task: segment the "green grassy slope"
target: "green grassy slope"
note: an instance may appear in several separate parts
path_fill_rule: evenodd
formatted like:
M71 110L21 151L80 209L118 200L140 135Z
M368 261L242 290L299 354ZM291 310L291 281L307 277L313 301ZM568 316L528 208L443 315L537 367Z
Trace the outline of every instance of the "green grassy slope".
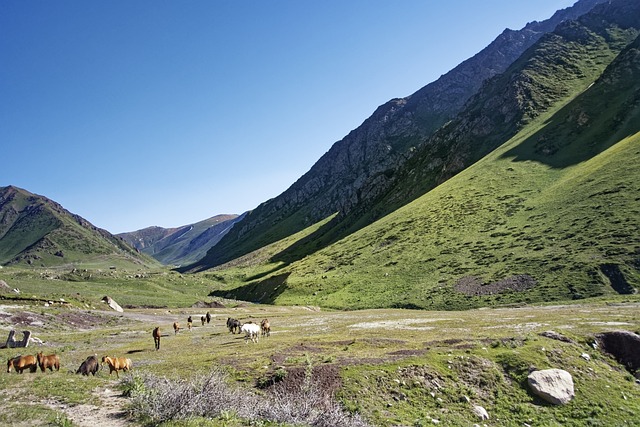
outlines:
M60 205L46 198L15 187L0 187L0 264L11 264L49 267L71 265L78 267L89 266L125 266L130 267L155 266L160 265L151 258L140 254L122 240L101 229L94 226L82 218L67 211Z
M462 112L421 145L403 167L390 173L393 184L388 191L370 203L362 203L346 215L339 215L304 244L278 254L277 261L291 263L343 238L419 197L466 168L506 142L525 126L540 117L552 114L590 86L626 45L636 38L640 25L640 11L638 6L624 1L618 1L611 4L603 5L576 21L565 22L553 32L544 36L502 74L487 82L467 104ZM269 232L252 237L252 242L268 242L275 235L286 235L287 230L297 229L300 225L292 217L269 224ZM627 22L629 16L636 17L636 21Z
M529 122L522 131L499 149L422 197L351 236L281 269L276 276L227 285L219 294L249 299L263 299L282 304L312 304L340 308L391 307L416 307L432 309L451 309L515 303L572 299L631 292L640 286L640 165L638 161L640 153L640 55L636 39L611 65L595 83L569 103L559 105Z

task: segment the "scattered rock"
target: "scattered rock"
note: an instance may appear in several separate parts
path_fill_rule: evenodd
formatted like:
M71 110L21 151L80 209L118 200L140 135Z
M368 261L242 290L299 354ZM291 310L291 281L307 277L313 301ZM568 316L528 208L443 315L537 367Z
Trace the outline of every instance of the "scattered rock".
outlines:
M596 335L598 346L605 352L611 355L620 363L624 365L633 373L640 370L640 335L626 330L600 333Z
M588 361L592 360L591 359L590 355L586 353L582 353L581 356L584 360Z
M563 342L575 344L576 342L565 336L561 334L551 330L549 331L542 332L538 335L548 338L556 340Z
M569 372L559 369L549 369L530 372L528 378L528 383L533 393L550 403L557 405L563 405L572 400L575 395L572 376Z
M489 419L489 415L485 408L481 406L477 405L473 405L473 411L476 416L477 416L482 420L487 420Z
M109 307L118 312L122 312L124 311L120 305L110 297L108 296L106 296L102 298L102 301L107 303L109 306Z

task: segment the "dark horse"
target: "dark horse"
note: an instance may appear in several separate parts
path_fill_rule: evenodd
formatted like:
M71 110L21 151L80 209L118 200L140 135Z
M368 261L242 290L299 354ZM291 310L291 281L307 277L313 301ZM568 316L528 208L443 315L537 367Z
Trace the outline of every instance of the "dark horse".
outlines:
M160 338L161 336L160 329L161 328L157 327L153 330L152 334L154 339L155 346L155 350L159 350L160 348Z
M211 319L211 316L209 312L207 312L206 315L205 314L207 324L210 323Z
M234 334L235 334L237 330L237 333L241 333L241 326L242 326L238 319L228 318L227 321L227 326L230 332Z

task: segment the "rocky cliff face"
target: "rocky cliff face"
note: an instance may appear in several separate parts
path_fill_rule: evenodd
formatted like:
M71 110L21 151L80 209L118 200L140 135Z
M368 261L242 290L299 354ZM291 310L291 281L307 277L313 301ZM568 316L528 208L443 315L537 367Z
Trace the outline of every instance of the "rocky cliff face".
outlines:
M469 100L482 86L485 81L503 72L543 35L553 30L559 23L580 17L604 0L581 0L572 7L559 11L551 18L542 22L532 22L519 31L506 30L481 52L407 98L391 100L380 107L360 126L334 145L312 168L281 195L260 205L235 226L207 255L203 260L192 267L197 270L222 263L291 234L336 212L343 216L360 211L366 211L370 205L388 192L396 173L439 128L458 114Z

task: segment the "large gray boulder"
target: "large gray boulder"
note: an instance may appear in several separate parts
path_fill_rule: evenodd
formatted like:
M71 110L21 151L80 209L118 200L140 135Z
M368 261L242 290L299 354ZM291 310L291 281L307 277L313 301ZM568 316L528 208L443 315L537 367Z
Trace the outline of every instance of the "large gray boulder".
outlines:
M575 395L572 376L569 372L559 369L549 369L531 372L528 377L528 384L533 393L550 403L557 405L563 405L572 400Z

